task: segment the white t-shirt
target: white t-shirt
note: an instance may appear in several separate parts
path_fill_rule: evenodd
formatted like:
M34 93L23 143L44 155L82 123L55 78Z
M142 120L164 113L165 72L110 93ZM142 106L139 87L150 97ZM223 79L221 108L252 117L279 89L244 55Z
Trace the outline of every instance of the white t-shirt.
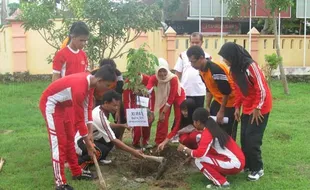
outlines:
M110 123L106 117L104 113L100 108L100 106L95 107L92 112L93 122L93 136L94 140L99 140L100 138L104 138L104 139L108 144L111 140L116 139L116 138L114 133L110 126ZM79 156L80 155L82 154L82 150L78 147L77 142L80 138L82 138L79 133L78 131L75 137L75 146L76 152Z
M175 70L182 73L181 80L181 84L185 91L186 96L205 96L206 94L206 89L205 85L200 76L199 71L192 67L190 63L186 53L188 51L184 51L179 56L175 66L174 69ZM206 58L211 58L211 57L208 53L204 53Z

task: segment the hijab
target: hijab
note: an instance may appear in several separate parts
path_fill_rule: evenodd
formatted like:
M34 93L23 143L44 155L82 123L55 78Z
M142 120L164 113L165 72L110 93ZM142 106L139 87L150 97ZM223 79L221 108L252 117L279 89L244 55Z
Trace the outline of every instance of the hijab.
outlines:
M243 95L246 96L248 95L248 79L247 70L250 64L254 62L251 56L246 49L239 45L235 43L231 42L226 42L221 48L218 54L231 63L230 70L231 73L235 81L239 87Z
M158 81L157 88L155 95L155 110L156 112L160 110L167 102L170 92L170 87L171 89L170 82L172 78L177 77L177 76L171 72L169 68L168 63L165 59L161 58L158 59L159 63L159 64L156 69L156 73L155 74ZM165 80L161 80L158 75L160 69L164 69L167 71L167 75ZM179 82L178 83L178 95L181 95L181 86Z

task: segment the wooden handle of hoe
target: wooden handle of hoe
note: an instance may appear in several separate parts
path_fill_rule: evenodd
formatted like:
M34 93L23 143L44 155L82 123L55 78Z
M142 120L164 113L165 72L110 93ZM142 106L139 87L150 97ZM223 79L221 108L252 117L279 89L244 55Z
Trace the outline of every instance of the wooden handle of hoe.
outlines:
M0 158L0 172L2 168L5 161L3 158Z
M147 155L143 155L143 156L145 159L157 162L162 163L162 162L164 158L162 157L153 156Z
M99 183L102 189L102 190L106 190L107 188L106 184L101 172L96 156L97 155L93 155L93 159L95 166L97 174L99 179Z

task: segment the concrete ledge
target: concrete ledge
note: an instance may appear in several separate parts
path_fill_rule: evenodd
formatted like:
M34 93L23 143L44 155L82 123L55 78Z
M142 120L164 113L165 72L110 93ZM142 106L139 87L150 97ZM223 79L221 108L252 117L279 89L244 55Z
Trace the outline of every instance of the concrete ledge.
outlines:
M0 83L5 83L22 82L41 81L51 81L52 77L52 74L44 74L32 75L28 73L30 72L17 72L19 73L9 74L10 73L4 74L0 74ZM294 82L292 83L301 82L305 82L310 83L310 73L306 74L307 73L303 74L298 74L294 75L288 74L286 75L289 82ZM275 80L279 80L280 79L278 75L273 75L273 77L271 77ZM174 74L174 70L170 70L173 72Z
M30 75L29 72L15 72L17 73L10 74L8 73L4 74L0 74L0 83L6 83L19 82L23 82L40 81L51 81L52 77L52 75L51 74L35 75Z

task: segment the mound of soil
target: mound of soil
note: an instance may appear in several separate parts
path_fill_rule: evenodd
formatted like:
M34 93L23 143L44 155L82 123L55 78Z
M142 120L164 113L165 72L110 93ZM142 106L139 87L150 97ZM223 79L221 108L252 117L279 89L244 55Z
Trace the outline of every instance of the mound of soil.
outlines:
M142 160L137 159L125 152L120 150L115 150L111 152L112 158L113 161L111 165L105 166L102 171L108 171L109 175L120 176L127 178L129 180L134 180L137 178L141 178L146 179L145 182L151 186L155 187L158 189L171 189L175 188L182 187L187 189L187 185L183 180L193 171L199 171L197 170L191 170L195 168L190 165L183 165L186 158L184 154L177 151L177 147L172 145L173 146L168 146L161 152L157 154L156 149L150 150L145 152L145 154L156 156L162 156L166 159L165 170L159 169L160 163L144 159ZM163 171L162 172L158 181L157 179L159 170Z

